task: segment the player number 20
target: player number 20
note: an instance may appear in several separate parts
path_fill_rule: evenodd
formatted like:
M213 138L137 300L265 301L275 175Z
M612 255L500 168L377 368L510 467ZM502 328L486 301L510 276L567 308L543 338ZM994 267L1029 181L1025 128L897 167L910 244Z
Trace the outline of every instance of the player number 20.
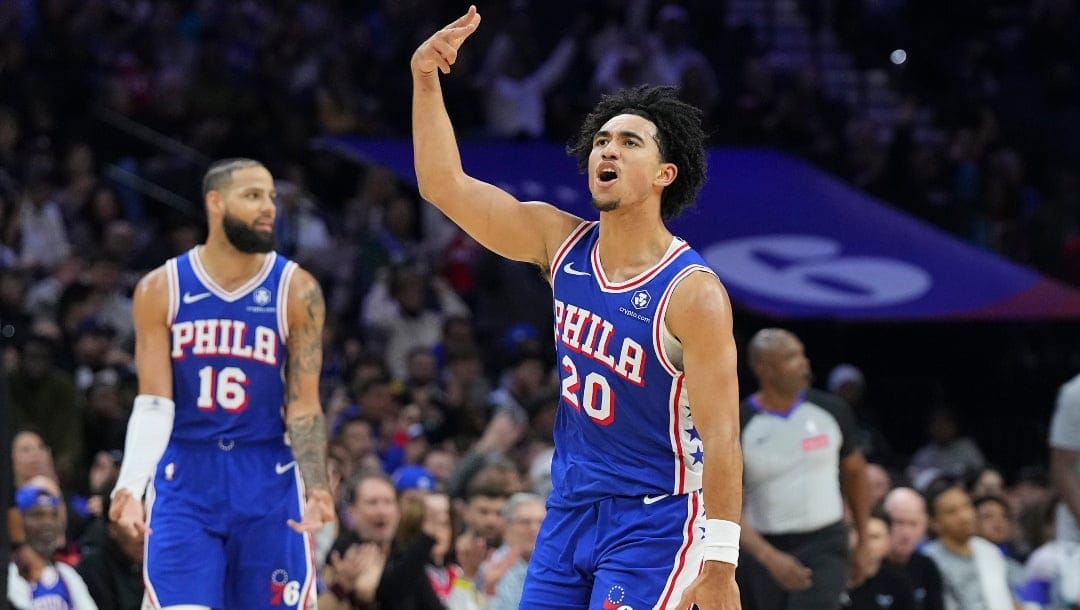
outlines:
M200 391L197 402L198 408L202 410L213 410L218 407L231 412L238 412L246 408L248 401L247 387L248 380L245 372L240 368L231 366L223 368L216 372L213 366L205 366L199 370Z
M596 372L589 372L582 381L574 363L569 356L564 356L561 363L566 375L562 381L562 398L577 411L583 410L588 417L598 424L606 426L613 422L614 410L614 397L606 377Z

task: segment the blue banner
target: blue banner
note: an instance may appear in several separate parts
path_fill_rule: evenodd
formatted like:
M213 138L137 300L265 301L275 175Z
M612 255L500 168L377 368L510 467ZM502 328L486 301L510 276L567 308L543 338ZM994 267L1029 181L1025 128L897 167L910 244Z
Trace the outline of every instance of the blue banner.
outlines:
M709 151L709 177L696 205L670 224L670 228L700 252L720 276L736 304L774 317L864 320L1080 318L1080 291L971 245L895 209L837 179L789 156L771 151L716 149ZM543 143L465 143L460 146L463 165L468 174L501 187L520 199L546 201L589 219L598 215L591 209L585 178L560 146ZM411 141L330 137L317 140L316 145L360 160L385 165L403 179L415 184Z

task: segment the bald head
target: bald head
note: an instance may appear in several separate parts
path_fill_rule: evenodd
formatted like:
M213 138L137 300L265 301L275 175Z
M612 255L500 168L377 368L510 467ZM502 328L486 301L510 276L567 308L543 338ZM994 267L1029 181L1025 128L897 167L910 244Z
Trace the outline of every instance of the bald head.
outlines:
M783 397L788 401L808 388L811 380L810 363L806 356L802 342L792 332L775 328L767 328L759 331L753 336L748 346L750 364L762 390Z
M794 334L788 331L777 328L766 328L758 331L751 339L748 346L749 359L752 366L756 366L789 343L798 341Z
M920 493L910 487L899 487L892 490L885 496L884 507L892 521L889 557L895 563L904 566L926 536L928 524L928 517L925 500Z

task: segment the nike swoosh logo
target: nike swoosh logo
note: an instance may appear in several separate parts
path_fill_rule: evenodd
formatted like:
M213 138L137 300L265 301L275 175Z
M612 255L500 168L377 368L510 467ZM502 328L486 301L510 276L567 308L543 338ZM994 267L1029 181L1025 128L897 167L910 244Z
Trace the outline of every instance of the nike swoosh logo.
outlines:
M184 304L192 304L211 296L211 292L206 292L193 295L190 293L185 293L182 298Z
M647 505L650 505L670 496L670 494L662 494L655 496L644 496L643 503Z
M295 460L287 463L283 465L280 463L275 463L275 472L279 475L283 474L294 467L296 464Z
M572 268L573 262L569 262L564 265L563 270L567 273L571 275L582 276L589 276L591 275L587 272L577 270Z

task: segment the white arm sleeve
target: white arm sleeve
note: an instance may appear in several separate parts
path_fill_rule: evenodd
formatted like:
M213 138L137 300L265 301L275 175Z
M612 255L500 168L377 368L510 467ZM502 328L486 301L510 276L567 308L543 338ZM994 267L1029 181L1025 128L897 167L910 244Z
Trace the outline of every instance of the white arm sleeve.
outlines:
M111 495L122 489L128 489L134 497L141 498L165 450L172 432L175 413L175 401L159 396L141 394L135 398L126 434L124 454L117 483Z

